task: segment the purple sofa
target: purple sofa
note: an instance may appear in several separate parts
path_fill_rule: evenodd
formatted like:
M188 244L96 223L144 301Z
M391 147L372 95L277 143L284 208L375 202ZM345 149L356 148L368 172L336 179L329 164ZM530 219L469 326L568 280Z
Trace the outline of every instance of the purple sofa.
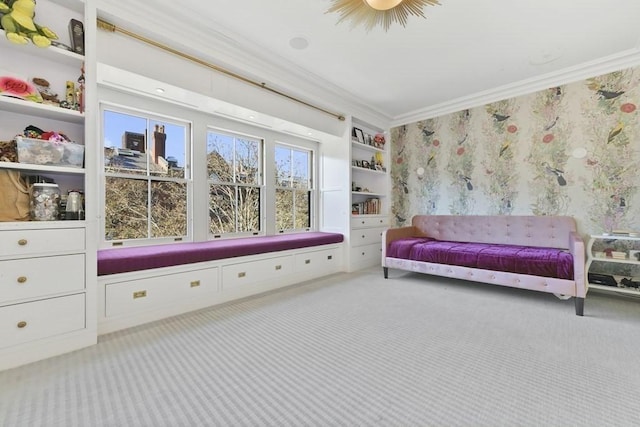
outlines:
M389 278L387 269L391 268L546 292L575 298L576 315L583 316L584 300L586 295L584 242L577 233L575 221L572 217L562 216L466 216L444 215L418 215L413 217L411 226L389 229L383 234L382 263L385 278Z

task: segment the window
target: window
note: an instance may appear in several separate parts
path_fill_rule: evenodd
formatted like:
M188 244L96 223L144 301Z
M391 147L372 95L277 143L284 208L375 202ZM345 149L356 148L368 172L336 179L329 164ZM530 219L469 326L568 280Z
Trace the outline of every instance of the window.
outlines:
M261 227L262 208L261 199L263 180L262 168L263 160L263 141L258 139L231 133L224 133L212 130L207 132L207 174L209 181L209 231L216 237L229 233L242 234L259 234Z
M188 187L189 173L186 160L190 146L190 127L188 123L171 121L161 118L103 108L104 186L104 241L113 241L170 238L177 241L189 235L188 206Z
M275 149L275 178L276 230L280 232L295 230L309 229L312 225L312 202L313 198L312 173L312 152L301 148L276 144Z

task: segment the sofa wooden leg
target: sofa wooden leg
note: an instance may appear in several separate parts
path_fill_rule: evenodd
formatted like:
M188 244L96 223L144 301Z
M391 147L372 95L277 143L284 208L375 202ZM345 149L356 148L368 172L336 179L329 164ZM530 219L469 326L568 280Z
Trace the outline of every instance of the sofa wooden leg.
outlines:
M388 278L388 267L383 267L383 272L385 280L386 279Z
M583 316L584 310L584 302L585 298L583 298L575 297L575 307L576 315L581 316Z

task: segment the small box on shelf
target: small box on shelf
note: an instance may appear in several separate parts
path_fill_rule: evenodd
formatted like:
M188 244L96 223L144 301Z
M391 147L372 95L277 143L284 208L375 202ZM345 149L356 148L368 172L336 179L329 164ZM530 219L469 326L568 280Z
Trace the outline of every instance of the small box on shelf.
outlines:
M38 139L22 137L16 137L18 160L21 163L56 166L73 167L79 168L83 167L84 151L84 145L71 142L56 142Z

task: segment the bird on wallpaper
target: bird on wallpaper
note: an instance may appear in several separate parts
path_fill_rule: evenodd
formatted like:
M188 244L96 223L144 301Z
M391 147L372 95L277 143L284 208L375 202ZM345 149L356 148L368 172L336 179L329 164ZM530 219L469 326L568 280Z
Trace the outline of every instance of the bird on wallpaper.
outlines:
M594 78L586 80L589 82L587 86L589 89L594 91L598 94L601 99L608 99L606 100L614 99L620 96L626 92L624 91L608 90L602 87Z
M471 178L467 176L466 176L460 172L458 172L458 178L466 183L466 186L469 191L473 190L473 186L471 182Z
M511 141L509 140L505 140L500 149L499 156L500 157L508 150L511 144Z
M554 168L548 163L543 161L542 165L544 168L546 173L551 174L556 176L558 184L561 186L565 186L567 183L563 175L565 173L561 170L556 168Z
M555 100L560 99L560 98L562 95L562 89L561 87L558 87L554 88L555 92L554 97Z
M435 132L431 130L424 128L426 129L422 129L422 132L425 137L427 137L432 136Z
M395 214L396 221L399 223L404 223L406 220L406 218L404 218L397 214Z
M407 183L406 181L398 180L399 184L402 185L404 193L407 194L409 193L409 189L408 188Z
M549 131L551 129L556 125L559 118L560 117L556 116L553 122L550 123L545 126L544 129L545 131Z
M464 135L464 137L459 140L458 141L458 145L460 145L464 143L467 139L468 137L468 133Z
M606 100L614 99L620 96L626 92L624 91L613 91L601 90L597 90L598 95L603 99L608 99Z
M502 115L498 113L493 113L492 116L496 122L502 122L510 118L510 115Z
M614 129L612 129L609 133L607 143L611 143L613 139L621 133L625 125L621 122L619 122Z

